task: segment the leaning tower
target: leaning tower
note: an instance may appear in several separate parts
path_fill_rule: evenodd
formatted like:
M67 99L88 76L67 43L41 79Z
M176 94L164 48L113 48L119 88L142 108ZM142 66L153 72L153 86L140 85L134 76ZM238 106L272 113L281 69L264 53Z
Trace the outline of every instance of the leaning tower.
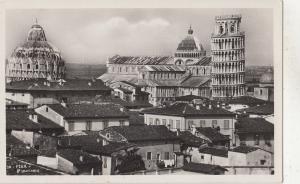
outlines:
M244 83L245 71L245 33L240 31L241 15L230 15L228 16L217 16L215 19L215 30L211 38L211 44L212 66L212 97L216 99L217 98L228 98L244 96L245 94L245 87Z

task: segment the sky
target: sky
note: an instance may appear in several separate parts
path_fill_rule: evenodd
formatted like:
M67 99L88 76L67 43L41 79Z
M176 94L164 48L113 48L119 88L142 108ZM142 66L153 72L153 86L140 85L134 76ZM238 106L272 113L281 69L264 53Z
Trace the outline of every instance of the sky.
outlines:
M163 55L173 55L180 41L186 37L189 26L194 30L194 34L210 55L210 37L214 30L215 21L214 17L219 15L236 14L242 14L241 31L245 31L246 37L245 48L246 60L246 65L264 65L268 66L273 65L273 18L272 9L198 9L193 9L60 9L8 10L6 13L5 35L6 41L6 57L9 57L16 47L26 41L28 32L31 27L37 19L39 25L43 26L47 40L57 47L61 52L62 56L67 63L96 64L105 64L107 58L117 54L122 55L128 55L141 56L148 55L152 56Z

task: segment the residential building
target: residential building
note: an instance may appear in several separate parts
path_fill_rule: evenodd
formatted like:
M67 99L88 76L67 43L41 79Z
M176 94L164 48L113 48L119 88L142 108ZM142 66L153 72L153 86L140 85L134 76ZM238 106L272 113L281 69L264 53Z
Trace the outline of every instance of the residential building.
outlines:
M181 130L181 131L190 130L194 127L211 127L215 128L219 127L220 133L228 136L232 143L234 143L234 132L235 114L226 110L222 108L210 105L200 104L179 103L175 103L169 106L154 108L141 111L144 114L145 124L150 125L163 125L167 127L172 131Z
M52 104L44 105L40 107L35 109L36 112L45 117L52 120L52 121L61 126L64 127L67 132L86 131L97 131L102 130L107 127L114 126L129 126L129 116L124 107L116 104L111 103L93 104L67 104L63 103L61 104Z
M203 147L198 149L198 152L193 152L192 157L192 162L196 163L200 163L214 165L227 166L229 165L228 158L228 150L223 148L207 147Z
M28 109L28 106L29 104L18 102L8 99L6 99L6 110L24 110Z
M255 87L254 88L254 97L267 101L269 101L273 102L274 100L274 81L273 72L270 68L267 72L262 75L259 82L259 86Z
M67 103L71 103L83 101L87 99L93 98L97 96L101 96L103 98L110 97L111 93L111 89L105 85L101 80L75 79L68 79L64 80L62 79L58 80L36 79L29 80L17 81L10 82L6 84L6 98L18 102L29 104L29 108L34 108L40 106L44 104L55 104L63 102Z
M262 118L239 118L236 124L236 146L243 145L259 147L265 150L269 151L273 153L274 151L274 124L271 123Z
M209 146L226 147L233 146L235 143L235 138L234 140L233 138L234 142L229 142L231 141L229 137L229 135L225 135L221 134L218 128L206 127L196 127L198 128L193 128L192 132L193 130L194 135L203 139L207 142Z
M52 120L45 117L36 113L32 110L7 110L6 113L6 132L10 134L13 131L23 131L39 133L41 134L54 136L62 134L64 132L64 128L53 121Z
M226 168L229 170L227 174L254 174L258 175L259 174L270 174L274 173L274 168L273 153L270 152L257 147L245 146L240 146L228 151L228 157L230 165L230 167Z
M168 130L166 126L150 126L125 126L121 127L119 126L109 127L101 131L100 130L100 134L105 140L106 144L111 144L111 142L124 143L131 143L136 145L138 149L136 154L141 156L142 160L144 161L145 169L150 170L159 168L170 167L174 167L176 162L176 156L175 152L180 152L180 141L178 137L172 132Z

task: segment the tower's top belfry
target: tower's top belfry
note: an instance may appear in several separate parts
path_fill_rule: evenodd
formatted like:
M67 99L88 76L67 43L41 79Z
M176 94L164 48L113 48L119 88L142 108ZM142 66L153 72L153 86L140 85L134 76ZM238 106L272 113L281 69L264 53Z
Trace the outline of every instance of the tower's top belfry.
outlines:
M216 16L215 19L215 30L213 35L216 36L225 36L230 35L243 34L243 32L240 32L241 15L227 15L223 16Z

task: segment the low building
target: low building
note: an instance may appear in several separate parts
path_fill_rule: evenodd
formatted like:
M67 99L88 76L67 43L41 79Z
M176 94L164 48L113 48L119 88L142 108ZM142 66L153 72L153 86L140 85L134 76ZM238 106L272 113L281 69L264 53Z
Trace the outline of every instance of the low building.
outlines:
M274 81L273 72L270 68L267 72L262 75L259 82L259 86L258 87L254 87L254 97L267 101L269 101L273 102L274 100Z
M229 158L230 167L228 167L229 172L227 173L232 174L271 174L274 172L273 155L271 152L262 149L257 147L245 146L240 146L228 151L228 160Z
M237 146L242 145L252 146L256 146L274 153L274 124L271 123L262 118L241 118L237 120L236 126Z
M147 170L168 167L174 167L176 162L176 156L175 152L180 152L180 141L178 137L172 132L168 130L166 126L155 126L137 126L109 127L101 131L100 130L100 135L106 140L106 144L111 144L111 142L126 143L126 142L136 144L138 149L136 154L141 156Z
M67 173L79 175L98 175L101 173L101 169L102 163L100 159L85 152L80 150L68 149L62 149L58 151L56 156L57 158L58 169L63 171Z
M181 130L181 131L190 130L194 127L212 127L216 128L219 127L220 133L228 136L232 143L235 143L234 136L234 132L235 114L226 110L225 109L210 105L200 104L176 103L175 104L168 106L156 108L148 109L141 112L144 114L145 120L145 124L150 125L163 125L167 127L172 131Z
M64 103L60 104L52 104L44 105L34 110L45 117L50 119L60 126L64 127L67 132L82 131L97 131L102 130L107 127L114 126L129 126L129 116L125 108L119 105L111 103L93 104L67 104Z
M198 152L198 156L196 152L192 157L192 162L199 163L214 165L227 166L229 165L228 158L228 151L227 149L223 149L211 147L202 147L204 148L199 148Z
M31 110L7 110L6 113L6 132L10 134L13 130L18 131L22 131L37 132L41 134L48 135L58 135L64 132L64 128L53 121L38 114Z
M148 101L149 93L146 92L141 90L141 87L129 82L125 81L117 81L119 82L115 82L110 85L111 88L114 89L114 94L124 100L130 102L132 102L140 104L146 104L150 103Z
M6 84L6 98L18 102L29 104L29 108L34 108L40 106L44 104L54 104L62 102L71 103L80 101L84 101L85 99L97 96L101 96L104 98L111 96L111 89L105 85L101 80L75 79L67 79L65 80L61 79L57 80L37 79L32 79L30 80L16 81L10 82Z
M8 134L6 136L6 153L7 157L13 157L18 159L22 159L27 162L33 163L37 163L37 157L39 153L39 151L21 141L12 135Z

